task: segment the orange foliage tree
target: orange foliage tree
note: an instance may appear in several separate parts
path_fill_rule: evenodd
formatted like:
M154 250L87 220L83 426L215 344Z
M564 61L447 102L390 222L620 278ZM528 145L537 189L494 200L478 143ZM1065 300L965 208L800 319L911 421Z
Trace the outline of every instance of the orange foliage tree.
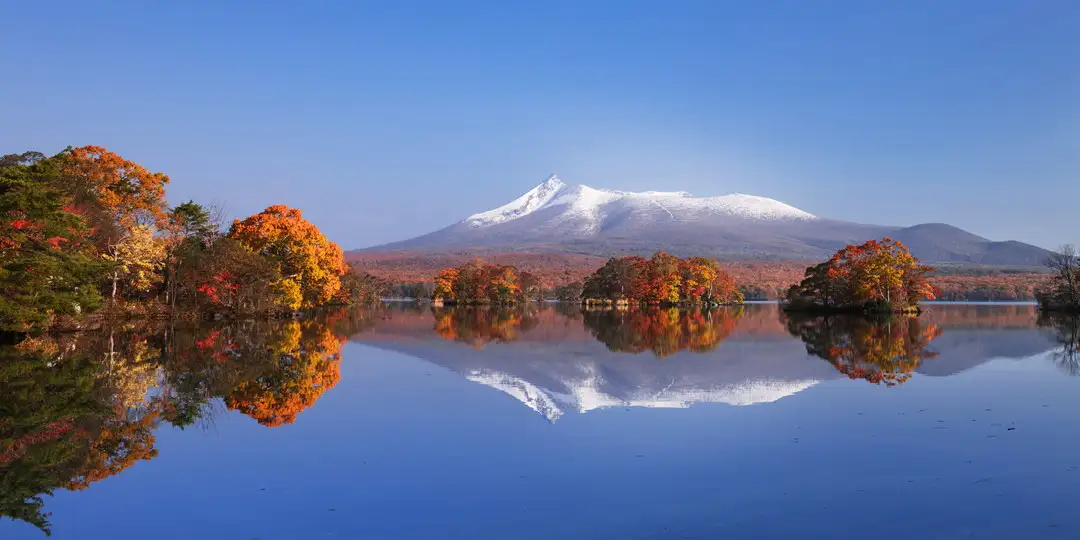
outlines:
M276 205L243 220L235 220L229 232L230 237L276 264L281 278L280 282L275 284L281 294L283 305L291 309L315 307L329 302L341 288L341 277L347 270L342 250L338 244L330 241L312 224L303 218L299 210L280 205Z
M870 311L904 311L916 309L922 299L935 299L935 291L926 276L933 272L933 268L921 264L903 243L887 238L858 245L850 245L840 250L826 262L807 268L802 282L791 287L787 295L788 307L792 309L811 309Z
M743 302L743 297L732 278L713 260L700 257L681 259L661 251L648 260L638 257L613 258L586 279L582 293L583 300L587 303L612 304L635 302L652 305L701 304L734 304Z
M511 266L501 266L488 264L478 259L459 267L443 269L435 278L435 287L432 299L448 304L514 304L525 300L521 285L520 275L517 269Z
M91 218L91 224L99 226L116 226L125 231L132 229L138 225L161 227L165 225L167 217L165 195L165 187L169 182L169 177L163 173L155 173L100 146L84 146L70 150L67 154L63 171L68 180L72 182L82 202L99 204L110 223L104 224Z

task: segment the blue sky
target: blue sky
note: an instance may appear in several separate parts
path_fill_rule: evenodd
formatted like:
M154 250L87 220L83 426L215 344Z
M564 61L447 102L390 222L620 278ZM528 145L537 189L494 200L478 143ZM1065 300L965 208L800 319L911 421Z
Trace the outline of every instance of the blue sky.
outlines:
M740 192L772 197L822 216L861 222L902 225L944 221L994 239L1018 239L1049 247L1080 240L1080 3L1069 1L611 1L607 0L527 1L233 2L42 2L8 4L0 21L0 154L31 149L52 153L68 145L99 144L172 177L169 199L223 203L230 216L244 216L276 203L294 206L347 249L415 236L512 200L556 171L566 182L626 190L684 190L701 196Z

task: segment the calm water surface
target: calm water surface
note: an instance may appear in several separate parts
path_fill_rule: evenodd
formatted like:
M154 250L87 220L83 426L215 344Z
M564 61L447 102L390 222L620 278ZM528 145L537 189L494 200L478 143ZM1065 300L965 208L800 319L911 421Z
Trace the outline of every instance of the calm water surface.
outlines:
M60 538L253 539L455 539L972 538L1079 538L1080 522L1075 496L1080 492L1080 361L1076 320L1039 319L1032 306L932 306L920 318L885 321L786 318L771 304L703 313L670 311L580 312L547 305L514 312L390 307L362 312L329 314L316 320L179 329L134 325L105 332L47 339L0 349L0 517L0 539Z

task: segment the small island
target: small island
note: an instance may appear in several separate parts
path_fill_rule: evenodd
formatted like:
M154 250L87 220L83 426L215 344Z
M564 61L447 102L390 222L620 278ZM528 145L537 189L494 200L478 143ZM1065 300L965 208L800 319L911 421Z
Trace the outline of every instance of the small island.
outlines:
M1080 314L1080 255L1075 247L1071 245L1065 245L1048 257L1045 263L1053 272L1053 276L1046 288L1037 291L1035 296L1041 310L1046 311Z
M633 304L670 307L675 306L711 306L741 304L744 299L735 282L714 260L700 257L682 259L661 251L646 259L636 256L612 258L585 280L581 296L582 303L587 306L625 306Z
M534 299L539 289L539 282L536 277L513 266L488 264L479 258L462 266L444 269L434 278L434 291L431 299L436 306L449 305L511 305L520 303L528 299Z
M921 300L933 300L937 293L926 277L935 270L920 263L903 243L889 238L884 238L857 245L850 245L840 250L827 261L806 269L804 280L788 289L784 305L784 310L823 313L879 314L900 313L919 313Z

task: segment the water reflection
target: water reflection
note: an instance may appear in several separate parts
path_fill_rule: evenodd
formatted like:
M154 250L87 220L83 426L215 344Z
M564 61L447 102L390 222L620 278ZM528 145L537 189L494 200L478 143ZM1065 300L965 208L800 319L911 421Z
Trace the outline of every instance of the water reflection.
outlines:
M161 422L182 428L206 421L213 415L215 400L269 427L290 423L338 382L341 346L345 336L358 330L367 318L320 317L312 320L236 324L220 327L174 331L170 328L130 326L99 333L72 334L31 339L0 350L0 515L28 522L49 533L49 514L43 510L43 497L58 489L83 490L98 481L119 474L136 463L157 457L154 431Z
M1053 358L1061 370L1071 376L1080 376L1080 317L1073 315L1046 312L1048 313L1041 313L1038 322L1039 326L1053 329L1056 342L1060 345L1060 349L1053 352Z
M434 330L437 334L445 339L464 343L479 349L491 342L511 342L517 339L519 333L532 329L536 324L536 309L531 306L512 309L494 309L486 307L469 306L455 308L443 307L433 308L432 313L435 319Z
M596 339L604 343L610 351L635 353L650 351L657 357L664 358L683 350L701 353L712 351L734 331L736 320L744 313L741 307L732 308L683 310L673 308L587 309L583 317L584 323Z
M910 382L912 375L945 376L965 371L992 358L1028 358L1049 352L1063 372L1080 375L1080 323L1073 317L1037 317L1031 306L936 307L922 317L879 320L844 318L786 318L772 305L702 311L653 310L584 310L565 306L533 305L513 310L392 305L366 311L337 311L298 321L246 322L190 328L140 323L98 332L38 338L0 348L0 515L50 529L44 498L58 490L81 490L159 455L155 430L164 424L184 429L209 425L216 414L241 414L265 427L286 430L341 381L342 345L348 340L407 354L513 397L552 423L566 414L610 407L686 407L699 402L741 406L773 402L831 380L849 378L889 386Z
M901 316L874 318L844 316L826 317L809 317L791 316L786 318L788 331L805 342L807 352L827 361L850 379L862 379L874 384L893 386L905 383L926 359L936 358L939 354L928 349L929 343L942 334L942 329L931 323L925 323L917 316Z
M99 480L121 472L138 461L152 458L157 455L153 430L161 412L142 398L140 391L148 388L152 379L153 351L142 344L110 350L112 357L102 357L99 351L87 351L70 340L56 341L40 339L0 349L0 393L3 397L0 418L0 439L4 444L0 456L0 515L28 522L48 532L49 524L42 497L60 489L80 490Z

